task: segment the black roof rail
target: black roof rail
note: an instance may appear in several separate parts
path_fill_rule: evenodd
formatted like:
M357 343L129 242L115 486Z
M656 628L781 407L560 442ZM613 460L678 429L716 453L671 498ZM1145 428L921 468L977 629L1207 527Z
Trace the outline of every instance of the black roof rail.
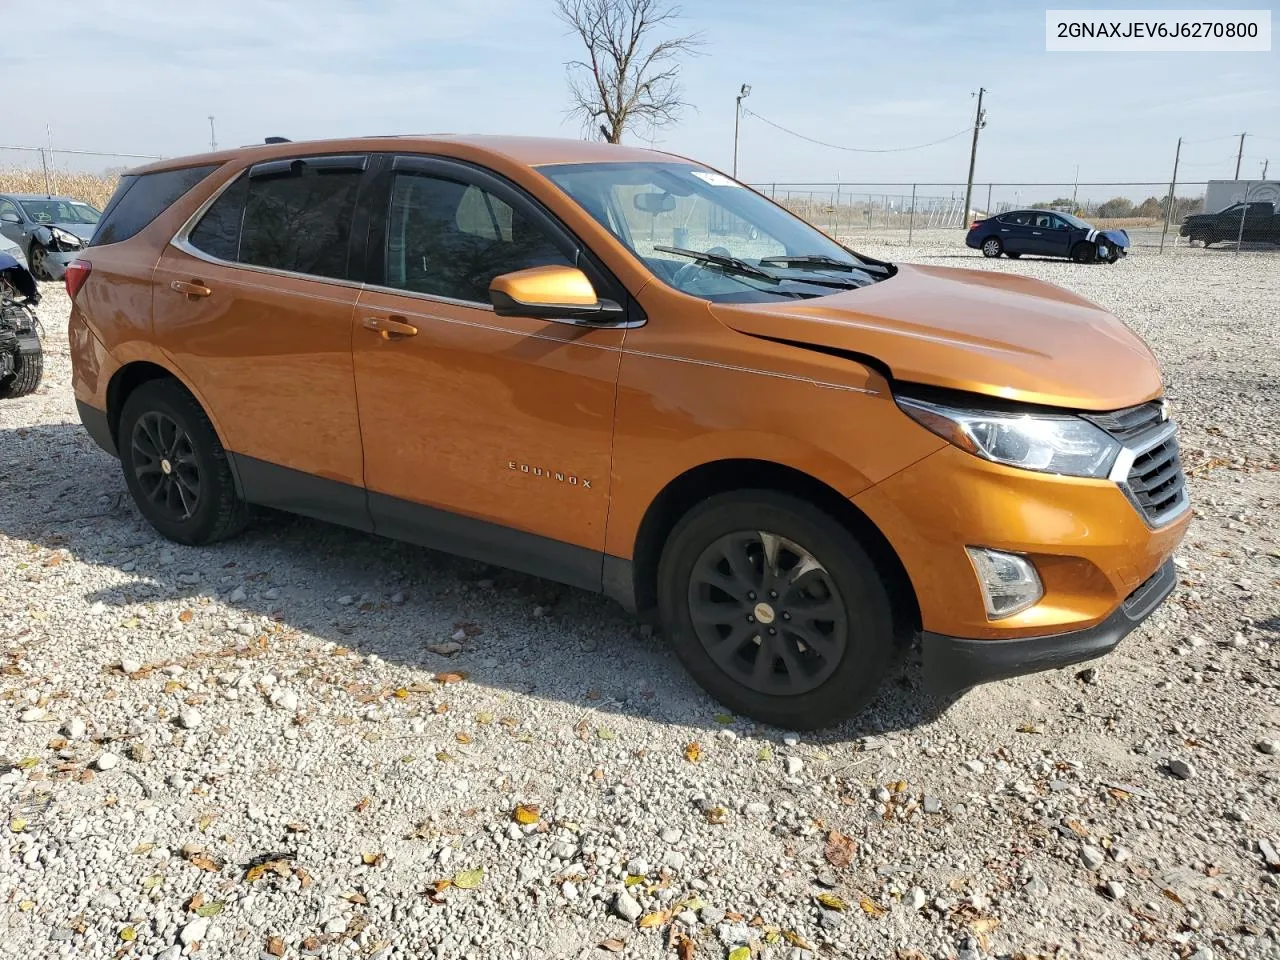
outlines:
M264 143L269 144L289 143L293 141L288 138L276 136L270 136L265 138Z

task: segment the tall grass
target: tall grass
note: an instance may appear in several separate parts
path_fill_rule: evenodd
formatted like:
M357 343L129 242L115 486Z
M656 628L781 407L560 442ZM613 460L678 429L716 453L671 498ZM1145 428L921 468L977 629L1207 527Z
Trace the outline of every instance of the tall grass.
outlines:
M86 202L101 210L113 192L118 180L117 176L83 173L59 173L51 175L49 185L55 194L69 196ZM39 170L13 169L0 169L0 193L45 193L47 188L43 172Z

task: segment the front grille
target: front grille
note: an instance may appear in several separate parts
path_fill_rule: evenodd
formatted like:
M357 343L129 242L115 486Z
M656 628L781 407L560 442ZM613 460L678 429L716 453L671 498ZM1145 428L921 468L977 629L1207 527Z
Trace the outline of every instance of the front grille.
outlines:
M1162 403L1157 400L1113 412L1100 414L1083 414L1084 418L1094 423L1123 444L1145 433L1152 428L1160 425Z
M1124 449L1117 461L1117 470L1111 477L1122 489L1150 527L1160 527L1175 517L1188 507L1186 483L1173 424L1163 418L1162 401L1154 401L1110 413L1083 415L1123 444Z
M1136 456L1128 473L1127 482L1129 492L1151 525L1157 526L1180 510L1186 500L1185 483L1176 438L1170 433L1167 438Z

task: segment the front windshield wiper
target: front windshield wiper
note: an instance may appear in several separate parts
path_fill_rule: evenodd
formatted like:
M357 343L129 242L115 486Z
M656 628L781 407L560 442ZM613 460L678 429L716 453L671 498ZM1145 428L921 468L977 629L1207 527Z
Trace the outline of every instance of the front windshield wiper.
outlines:
M767 264L811 266L850 271L858 270L873 273L888 274L887 268L878 265L859 263L853 263L821 254L802 254L764 257L759 260L761 264Z
M781 283L781 279L774 275L737 258L679 247L660 245L655 245L653 250L685 256L698 261L712 264L721 268L775 284Z

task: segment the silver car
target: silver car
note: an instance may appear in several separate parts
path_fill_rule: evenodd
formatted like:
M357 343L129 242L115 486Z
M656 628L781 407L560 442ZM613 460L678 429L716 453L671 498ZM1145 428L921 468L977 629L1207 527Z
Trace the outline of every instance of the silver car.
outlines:
M38 279L57 280L63 277L67 265L79 255L94 234L101 212L89 204L71 197L27 194L0 194L0 235L16 243L25 254L31 271Z

